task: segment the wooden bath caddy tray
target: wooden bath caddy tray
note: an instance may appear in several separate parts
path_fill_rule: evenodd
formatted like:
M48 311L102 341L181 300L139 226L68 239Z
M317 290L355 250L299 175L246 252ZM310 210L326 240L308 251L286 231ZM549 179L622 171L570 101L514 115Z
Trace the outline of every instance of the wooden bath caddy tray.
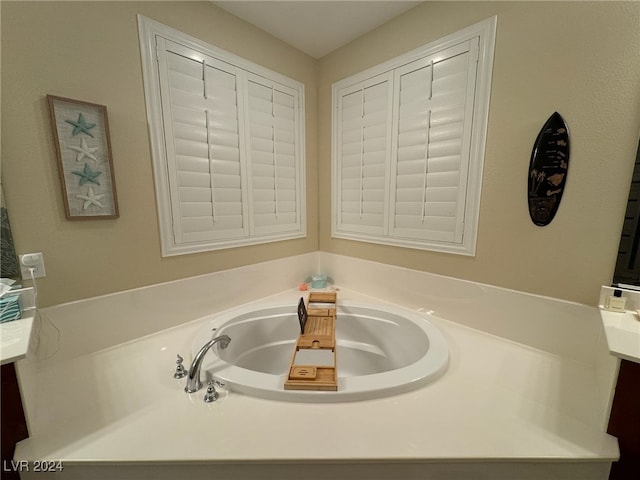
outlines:
M285 390L300 390L337 391L337 374L335 329L337 292L310 292L306 308L302 298L299 307L299 312L301 332L298 337L288 370L288 376L284 385Z

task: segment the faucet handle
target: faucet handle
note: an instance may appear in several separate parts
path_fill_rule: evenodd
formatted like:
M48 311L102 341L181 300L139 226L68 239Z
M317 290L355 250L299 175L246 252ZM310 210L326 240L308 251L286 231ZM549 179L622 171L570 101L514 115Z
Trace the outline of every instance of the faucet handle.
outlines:
M179 354L177 354L176 367L175 373L174 374L174 378L178 379L182 378L187 375L187 373L183 365L183 357Z
M207 403L210 403L214 402L218 399L219 395L214 386L214 381L209 381L208 384L207 390L204 397L204 401Z

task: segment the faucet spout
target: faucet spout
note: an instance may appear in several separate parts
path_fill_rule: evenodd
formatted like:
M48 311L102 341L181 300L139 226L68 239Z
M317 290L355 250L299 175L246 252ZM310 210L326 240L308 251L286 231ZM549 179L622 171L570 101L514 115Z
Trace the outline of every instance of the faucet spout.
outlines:
M221 335L214 338L208 342L197 352L189 369L185 389L186 393L193 393L197 391L202 387L202 383L200 379L200 369L205 355L215 344L220 343L220 349L226 349L232 339L226 335Z

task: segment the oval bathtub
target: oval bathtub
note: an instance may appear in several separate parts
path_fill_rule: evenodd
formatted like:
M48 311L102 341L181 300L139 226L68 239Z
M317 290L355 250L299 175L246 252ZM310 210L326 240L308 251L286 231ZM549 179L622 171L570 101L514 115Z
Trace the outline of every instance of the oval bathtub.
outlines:
M296 305L254 305L242 307L211 317L197 333L191 346L192 356L212 337L212 329L216 328L215 335L228 334L232 340L225 350L215 348L205 358L202 368L202 379L214 377L226 383L230 390L268 399L305 402L331 402L354 401L383 397L415 389L435 379L445 371L448 363L448 348L442 333L420 313L394 306L339 302L336 325L338 392L284 390L284 382L299 331Z

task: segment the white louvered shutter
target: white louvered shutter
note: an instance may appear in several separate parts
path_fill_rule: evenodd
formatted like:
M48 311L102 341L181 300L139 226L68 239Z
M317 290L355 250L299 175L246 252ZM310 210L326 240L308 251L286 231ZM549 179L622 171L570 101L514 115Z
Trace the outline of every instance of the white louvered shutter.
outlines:
M475 255L480 207L480 200L497 18L493 17L332 84L333 125L332 148L332 237L464 255ZM386 115L369 114L369 104L383 106L377 100L387 94ZM386 170L376 163L379 158L386 158Z
M475 83L477 52L477 41L469 41L406 65L396 70L395 78L398 113L395 131L396 149L393 157L390 235L399 238L459 243L463 241L466 189L470 155L470 142Z
M387 228L388 182L391 116L392 111L390 74L383 74L362 83L349 86L339 92L337 110L337 161L338 189L336 201L337 228L342 231L384 235Z
M172 42L158 39L158 61L160 65L163 114L174 237L177 244L213 240L233 239L248 236L246 196L243 191L243 168L241 152L241 137L238 102L238 74L233 66L209 57Z
M249 162L250 166L249 187L252 211L252 229L255 235L276 234L301 230L300 194L299 188L301 173L298 160L301 146L297 142L296 128L299 122L298 96L296 91L288 87L249 73L247 85L249 128L248 127Z
M162 256L171 256L302 238L306 236L304 87L302 83L166 26L138 16L146 104L151 144Z

